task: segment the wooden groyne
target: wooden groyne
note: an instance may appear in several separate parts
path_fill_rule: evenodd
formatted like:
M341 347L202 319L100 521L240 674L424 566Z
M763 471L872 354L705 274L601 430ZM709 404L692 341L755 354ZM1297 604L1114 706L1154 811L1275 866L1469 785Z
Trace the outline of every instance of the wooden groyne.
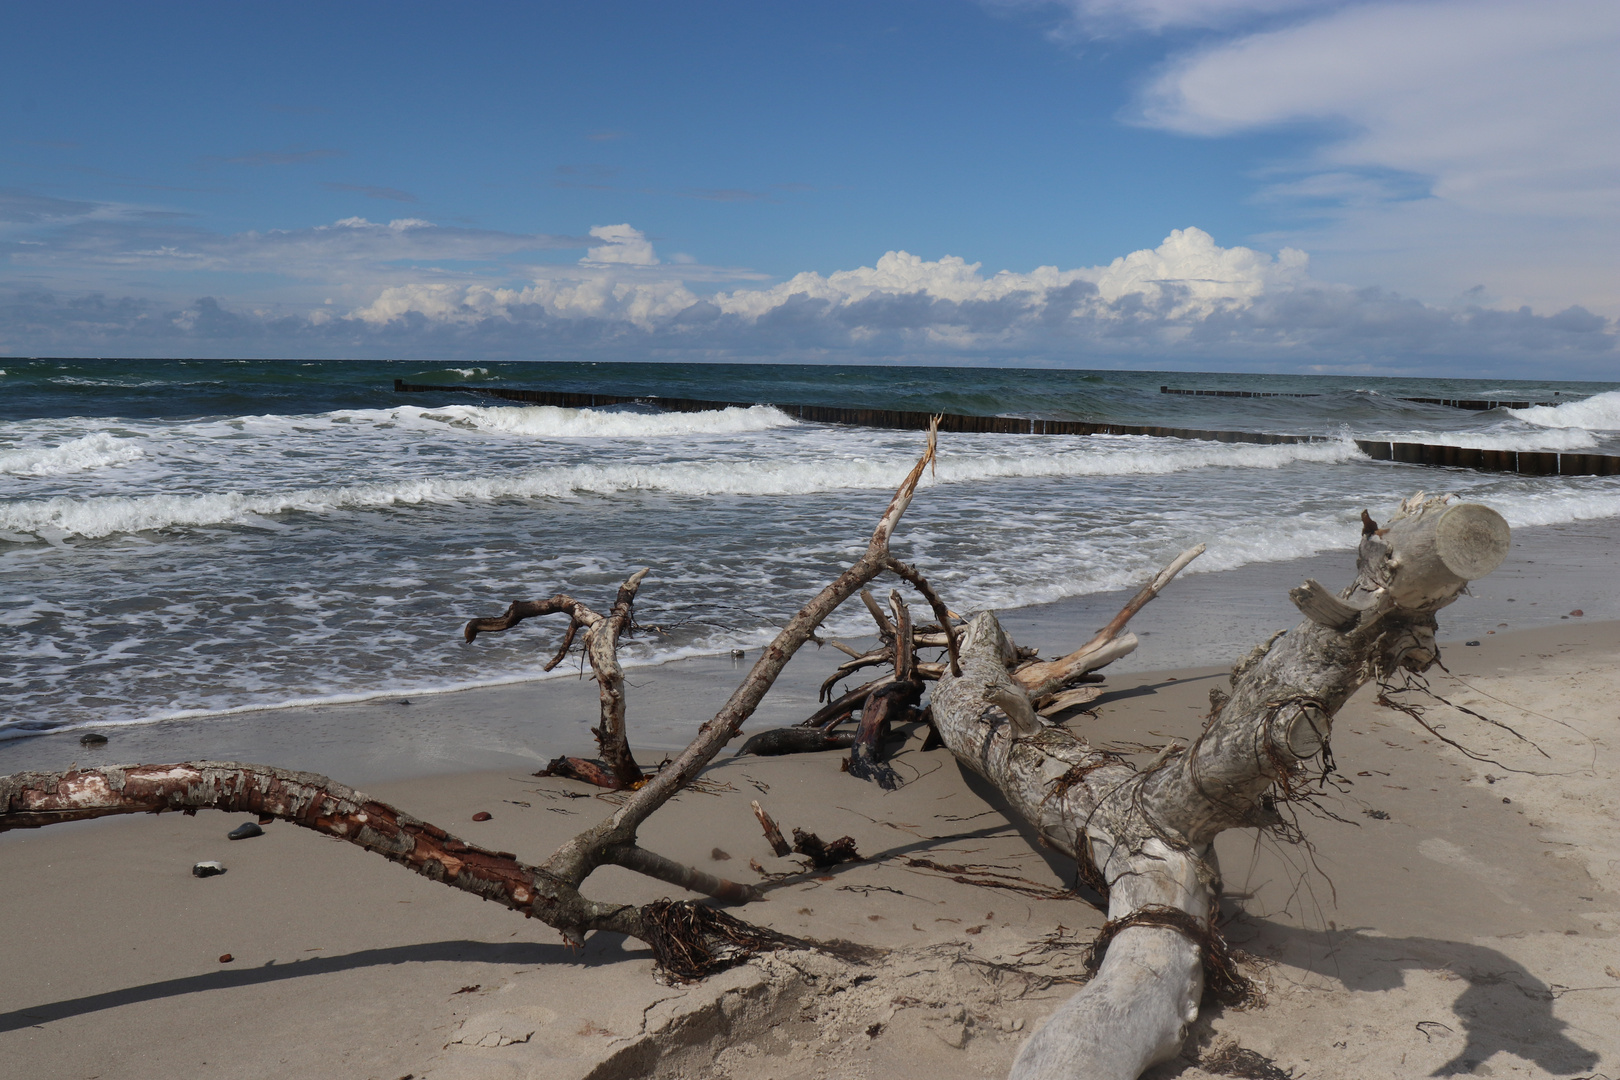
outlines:
M1177 395L1246 398L1264 398L1281 397L1296 398L1317 397L1322 395L1315 393L1256 392L1252 391L1189 389L1172 388L1161 384L1160 393Z
M1396 400L1414 403L1432 404L1473 411L1488 411L1498 408L1521 409L1533 406L1553 407L1566 402L1539 402L1481 399L1458 399L1431 397L1404 397ZM1323 396L1315 393L1295 393L1189 389L1174 388L1161 385L1160 394L1242 398L1265 398L1278 397L1301 398Z
M487 387L414 384L395 379L395 392L429 392L474 393L516 402L566 408L589 408L620 404L642 404L673 412L701 412L766 404L800 421L900 430L926 430L933 414L917 411L849 408L789 403L744 402ZM1373 460L1531 475L1620 475L1620 456L1483 449L1415 443L1355 439L1356 447ZM1322 436L1215 430L946 413L940 416L941 432L1048 435L1135 435L1249 444L1292 444L1334 441Z
M1620 475L1620 456L1594 454L1501 450L1400 442L1373 441L1356 439L1358 448L1375 460L1421 465L1464 468L1529 475Z
M652 396L634 396L513 389L509 388L412 384L396 378L395 392L472 392L532 404L572 408L638 403L674 412L697 412L733 408L750 408L763 403L801 421L900 430L926 430L934 414L918 411L849 408L785 403L716 401ZM1231 443L1282 444L1328 441L1322 437L1252 432L1197 429L941 413L939 431L971 433L1081 435L1140 435L1204 440Z

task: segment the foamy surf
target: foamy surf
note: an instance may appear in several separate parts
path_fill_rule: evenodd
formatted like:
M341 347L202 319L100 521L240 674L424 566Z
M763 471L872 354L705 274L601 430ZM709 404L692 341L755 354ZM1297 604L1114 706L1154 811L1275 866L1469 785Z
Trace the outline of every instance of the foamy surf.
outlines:
M1550 428L1576 428L1605 431L1620 431L1620 391L1607 391L1585 399L1552 406L1533 406L1529 408L1509 410L1514 416L1527 423Z
M55 476L88 471L129 463L144 456L145 450L134 440L117 438L105 432L97 432L54 446L0 450L0 474L19 476Z
M418 413L424 419L441 419L483 431L537 438L663 438L686 435L735 435L795 426L798 422L771 406L735 407L697 413L657 413L560 408L545 406L503 407L451 406Z
M911 464L911 456L885 454L841 459L728 460L660 465L592 465L540 469L506 477L418 478L394 482L303 488L284 492L70 496L0 503L0 533L29 534L58 539L236 524L293 513L316 514L509 499L551 500L641 492L697 497L734 496L804 496L843 490L888 491ZM1361 457L1353 444L1337 442L1264 446L1192 442L1170 447L1149 445L1145 438L1101 439L1043 455L1032 444L1020 455L986 453L948 455L923 485L976 483L1001 479L1155 476L1208 468L1277 469L1296 463L1334 463Z
M1514 425L1469 432L1418 430L1374 433L1371 437L1390 441L1487 449L1523 451L1585 451L1600 446L1599 440L1583 427L1544 427L1525 430Z

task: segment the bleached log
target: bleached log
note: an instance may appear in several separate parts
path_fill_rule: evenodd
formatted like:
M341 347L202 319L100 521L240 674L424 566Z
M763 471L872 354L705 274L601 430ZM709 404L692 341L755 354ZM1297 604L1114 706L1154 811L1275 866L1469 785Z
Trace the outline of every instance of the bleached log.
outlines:
M1309 618L1234 669L1232 693L1191 747L1171 746L1141 772L1062 728L1042 727L1028 734L1015 697L1006 709L1008 668L1016 650L992 614L976 615L963 638L961 677L943 677L931 698L934 722L944 743L963 764L986 777L1051 846L1098 870L1111 922L1160 908L1185 914L1186 928L1135 924L1116 934L1095 977L1030 1038L1014 1063L1012 1080L1133 1080L1149 1067L1178 1053L1198 1009L1204 983L1200 945L1184 929L1211 926L1220 881L1209 844L1225 828L1280 825L1282 819L1264 797L1287 799L1306 763L1329 743L1333 715L1360 685L1403 668L1422 671L1437 659L1435 612L1454 600L1467 581L1491 572L1507 553L1508 530L1494 510L1419 496L1405 502L1387 530L1369 529L1361 538L1355 580L1337 598L1362 614L1343 631ZM1035 675L1034 688L1049 687L1073 661L1075 654ZM1178 565L1153 582L1161 589Z

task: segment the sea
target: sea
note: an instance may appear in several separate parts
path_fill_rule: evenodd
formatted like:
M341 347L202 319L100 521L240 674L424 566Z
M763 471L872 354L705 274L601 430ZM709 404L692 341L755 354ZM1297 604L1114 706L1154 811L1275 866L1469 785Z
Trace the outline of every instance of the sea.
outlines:
M1620 477L1522 476L1371 461L1354 438L1620 455L1620 384L1149 372L838 366L320 361L27 359L0 357L0 741L60 731L535 680L563 628L554 618L464 644L463 622L562 591L604 610L627 574L650 567L636 610L646 628L623 646L627 666L760 646L799 605L858 556L880 511L924 445L921 433L797 422L775 405L814 404L1317 435L1320 442L1264 445L1131 436L946 434L893 548L921 568L956 611L1017 608L1133 586L1194 542L1209 547L1188 573L1208 573L1353 548L1362 508L1387 511L1416 490L1451 492L1495 506L1517 528L1620 518ZM716 412L666 413L644 404L585 409L524 406L462 391L483 386L759 402ZM1476 412L1404 400L1415 397L1510 399L1550 404ZM1163 386L1312 396L1243 398L1163 394ZM865 633L865 613L854 604L832 617L829 633ZM394 379L446 386L443 393L395 393Z

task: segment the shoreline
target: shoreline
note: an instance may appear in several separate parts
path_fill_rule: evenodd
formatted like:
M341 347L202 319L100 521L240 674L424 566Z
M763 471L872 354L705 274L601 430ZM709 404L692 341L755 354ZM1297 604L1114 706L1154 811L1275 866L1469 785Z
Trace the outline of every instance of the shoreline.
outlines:
M326 774L354 784L491 769L535 769L559 754L594 754L589 730L599 711L594 682L563 673L461 689L377 694L358 701L279 706L91 728L75 727L0 743L0 774L120 761L237 760L265 762ZM1309 576L1333 587L1350 573L1354 553L1342 549L1288 562L1258 563L1213 573L1185 573L1131 622L1141 646L1102 672L1111 679L1140 672L1228 666L1274 632L1299 622L1286 591ZM1620 562L1620 531L1607 521L1521 528L1505 564L1440 614L1440 640L1453 657L1462 642L1529 627L1557 625L1578 609L1586 621L1620 620L1620 578L1594 570ZM651 756L684 747L699 724L713 715L759 655L756 647L741 661L726 655L704 655L626 668L631 745ZM997 612L1014 639L1050 654L1074 648L1113 615L1134 590L1119 590ZM817 687L843 657L829 649L805 648L792 660L744 731L795 724L815 710ZM92 729L111 739L103 748L81 747L78 737ZM533 646L537 669L551 645L537 639Z
M231 843L223 834L246 816L207 813L92 821L0 835L15 887L0 894L0 913L16 931L0 947L0 1052L31 1075L156 1077L205 1073L422 1080L600 1080L629 1076L795 1080L1003 1076L1022 1039L1071 993L1081 951L1104 918L1068 890L1074 865L1040 847L945 750L922 751L916 732L894 761L908 782L893 794L839 772L842 753L715 760L707 789L680 796L646 824L646 845L670 857L751 882L750 858L793 875L738 915L794 935L850 940L891 950L880 962L852 969L807 952L761 959L688 988L659 985L638 943L600 934L569 952L551 929L403 871L355 848L276 823L261 838ZM1501 766L1467 759L1361 692L1339 714L1332 743L1342 780L1321 792L1326 815L1302 818L1312 851L1234 831L1219 840L1227 938L1254 957L1268 1004L1252 1011L1205 1008L1182 1059L1148 1072L1147 1080L1205 1080L1193 1058L1231 1040L1313 1080L1355 1080L1384 1075L1586 1076L1620 1066L1614 946L1620 931L1620 839L1612 790L1620 773L1619 622L1570 619L1452 650L1436 691L1534 738L1548 759L1449 709L1429 720ZM379 781L368 791L463 837L535 858L611 812L613 797L502 768ZM1195 734L1221 667L1110 674L1092 715L1070 714L1067 725L1144 763L1163 740ZM757 798L785 826L854 837L866 861L810 873L770 855L747 804ZM636 904L670 894L669 887L609 866L591 879L591 896ZM1014 876L1045 895L964 881L988 872ZM221 859L229 873L199 881L188 870L196 859Z

